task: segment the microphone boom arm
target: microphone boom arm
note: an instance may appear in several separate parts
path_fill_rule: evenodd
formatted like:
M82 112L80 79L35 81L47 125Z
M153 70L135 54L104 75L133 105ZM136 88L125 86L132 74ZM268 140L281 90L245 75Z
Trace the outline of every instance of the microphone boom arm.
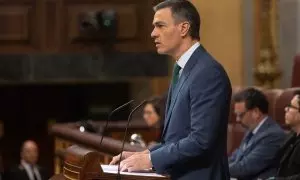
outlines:
M120 179L120 163L122 159L122 155L126 139L128 129L131 118L133 113L139 108L147 101L145 99L144 101L134 108L130 113L128 117L127 123L124 136L123 140L122 145L120 156L118 164L118 170L117 179Z

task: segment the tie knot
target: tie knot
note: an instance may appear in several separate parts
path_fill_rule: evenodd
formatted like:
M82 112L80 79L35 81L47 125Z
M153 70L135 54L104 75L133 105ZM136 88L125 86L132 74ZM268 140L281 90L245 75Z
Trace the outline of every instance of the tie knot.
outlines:
M253 135L253 132L249 132L249 133L246 138L246 142L249 142Z
M174 74L177 74L175 75L179 74L179 72L181 69L181 67L176 63L175 62L174 69Z
M176 63L175 62L173 72L172 83L173 89L177 83L177 82L179 78L179 72L181 69L181 67Z

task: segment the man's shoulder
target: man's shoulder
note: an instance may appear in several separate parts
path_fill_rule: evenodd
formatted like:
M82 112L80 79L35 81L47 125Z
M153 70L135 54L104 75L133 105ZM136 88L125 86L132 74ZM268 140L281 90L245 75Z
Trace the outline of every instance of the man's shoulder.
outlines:
M218 72L227 76L227 73L225 69L221 63L212 56L209 52L205 51L203 51L201 56L196 56L197 58L198 59L196 64L194 65L201 67L201 69L209 71L207 70L209 69Z
M264 139L284 139L286 136L286 134L279 124L274 120L270 117L264 122L268 125L262 126L262 131L258 131L258 136L259 136Z
M23 166L20 164L16 165L15 165L10 168L11 173L12 172L23 171L25 170Z
M191 76L190 81L197 81L202 78L202 82L205 82L205 80L209 80L211 82L215 80L219 82L221 82L230 88L231 88L231 83L228 75L225 69L222 65L222 64L217 61L210 53L205 50L204 51L201 45L194 53L197 53L193 57L193 61L197 61L196 62L191 70Z
M4 174L5 178L3 179L23 179L23 177L26 177L26 172L23 166L19 165L15 165L11 167L6 171L5 172Z
M278 122L270 117L268 117L267 122L270 124L268 129L267 127L267 130L270 131L270 133L280 134L284 135L282 134L286 134L285 133L283 129Z

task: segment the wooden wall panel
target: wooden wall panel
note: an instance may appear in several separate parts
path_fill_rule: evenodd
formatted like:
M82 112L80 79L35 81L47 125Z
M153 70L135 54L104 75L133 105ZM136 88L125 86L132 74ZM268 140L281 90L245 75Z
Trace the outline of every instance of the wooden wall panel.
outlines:
M43 52L47 53L70 52L88 52L96 50L98 51L101 46L101 42L95 43L92 41L83 41L77 40L81 38L79 26L80 22L80 15L85 12L98 11L106 9L114 9L118 14L118 28L117 39L114 48L119 51L128 51L139 52L155 50L150 36L151 30L151 24L154 12L151 7L160 1L158 0L149 0L145 1L135 0L114 0L110 1L100 0L96 1L90 0L20 0L0 1L0 22L1 26L0 33L0 53L12 53Z
M61 46L60 41L59 35L61 31L62 28L58 25L61 23L62 16L61 15L61 11L60 11L62 4L62 2L53 0L49 1L47 1L45 6L45 10L44 14L46 23L45 24L45 43L46 41L45 49L42 51L51 52L59 52Z
M0 52L8 53L17 51L24 52L28 52L37 51L40 37L38 33L38 28L35 28L38 24L36 17L36 8L35 4L23 3L17 4L6 4L0 6L0 22L1 26L0 31Z
M84 48L89 50L97 47L102 47L104 40L100 39L96 40L96 38L89 38L92 41L88 41L88 38L83 37L80 31L81 16L85 13L100 11L110 9L115 10L117 14L118 20L118 24L117 37L115 41L113 48L119 51L139 51L143 50L143 46L144 42L142 40L138 39L141 32L140 31L138 25L139 23L137 18L138 16L137 10L139 7L135 4L114 4L116 5L108 4L72 4L66 5L65 10L66 16L65 22L66 30L62 33L65 33L64 37L68 37L63 41L65 49L68 51L72 49L78 48L82 51Z
M150 37L151 28L145 28L144 24L146 23L151 25L153 14L152 8L149 5L149 0L147 1L130 0L124 1L115 0L110 2L104 1L85 1L85 2L77 0L78 1L69 1L65 0L62 6L62 10L64 25L63 31L60 36L63 41L61 41L63 51L98 51L96 52L102 51L106 42L100 39L97 41L95 41L96 38L91 41L86 41L86 39L80 38L79 20L82 13L112 9L116 11L118 19L118 29L116 41L114 43L113 49L119 51L140 52L145 51L154 50L154 46L148 48L149 41L152 41Z
M72 42L75 39L80 37L80 16L84 13L99 11L107 9L112 9L116 11L118 15L118 26L117 39L132 39L136 38L137 34L137 20L136 5L132 4L111 6L103 4L104 5L97 5L91 4L89 5L71 5L67 7L67 19L68 25L67 30L68 40Z
M30 11L33 9L27 6L21 7L13 6L9 6L7 7L0 7L0 20L1 24L0 33L0 41L30 41L28 32L29 28Z

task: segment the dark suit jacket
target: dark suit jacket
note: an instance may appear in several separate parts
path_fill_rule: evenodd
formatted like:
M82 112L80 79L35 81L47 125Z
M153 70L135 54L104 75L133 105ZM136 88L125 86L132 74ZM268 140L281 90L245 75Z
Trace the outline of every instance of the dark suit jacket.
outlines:
M228 162L226 153L227 131L230 103L232 90L230 81L224 69L201 45L195 51L190 58L184 68L177 84L175 88L170 87L167 103L167 107L164 128L162 135L162 144L156 146L150 150L152 164L158 173L166 173L170 174L172 179L200 180L225 180L229 179Z
M280 160L280 165L277 174L278 178L277 176L276 180L299 180L300 178L300 139L298 136L293 146L293 151L289 151L289 147L291 146L291 140L292 142L293 138L296 138L296 134L295 133L291 133L286 140L280 149L277 155L277 156ZM287 165L288 167L286 172L288 175L283 177L282 175L283 173L283 165Z
M244 180L250 180L259 178L264 179L275 175L277 167L274 163L275 156L284 140L286 136L282 128L274 121L269 117L262 125L250 140L245 148L244 148L246 136L247 136L249 132L246 133L243 139L239 148L233 152L232 156L229 159L229 169L231 177L232 177Z
M10 170L5 176L5 180L30 180L26 172L26 171L22 165L19 165L15 167ZM48 171L43 168L38 166L38 169L41 176L42 180L48 180L50 177L50 175Z

